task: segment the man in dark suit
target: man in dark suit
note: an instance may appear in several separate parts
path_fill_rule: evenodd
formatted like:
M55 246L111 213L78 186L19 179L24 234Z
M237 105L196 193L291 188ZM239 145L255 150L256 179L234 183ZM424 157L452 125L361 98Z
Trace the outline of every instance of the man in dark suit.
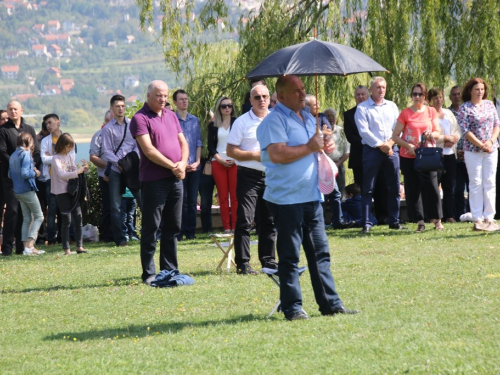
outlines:
M354 178L354 182L360 186L362 186L363 179L362 156L362 149L363 149L360 136L355 121L354 117L358 104L367 100L369 96L369 92L366 86L361 85L356 87L354 93L354 97L357 105L344 113L344 131L347 139L351 146L348 163L348 167L353 170Z

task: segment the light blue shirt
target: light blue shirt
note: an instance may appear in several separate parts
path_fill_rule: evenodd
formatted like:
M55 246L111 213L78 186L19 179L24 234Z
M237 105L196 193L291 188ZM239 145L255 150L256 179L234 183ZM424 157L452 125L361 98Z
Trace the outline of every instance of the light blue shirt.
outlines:
M189 113L187 115L186 119L182 120L177 112L176 113L177 117L179 121L180 125L187 142L189 149L189 155L187 163L189 165L195 163L196 161L197 148L203 146L201 138L201 130L199 120L197 117ZM201 167L201 162L197 169L199 170Z
M391 138L399 115L399 110L394 102L383 99L382 104L376 104L370 96L368 100L357 105L357 109L355 115L355 121L360 135L362 139L362 144L365 144L373 148L378 147Z
M106 124L101 133L101 146L103 153L104 159L112 163L111 169L118 173L122 173L118 167L118 161L124 157L130 152L134 152L139 153L137 144L130 131L130 120L125 117L124 122L121 126L114 117L111 121ZM125 139L115 156L115 153L123 138ZM128 124L125 137L124 134L126 124Z
M317 153L310 154L291 163L284 163L276 164L271 162L267 150L268 145L276 143L284 143L288 146L297 146L306 144L316 131L316 121L304 108L301 112L304 122L290 109L279 102L274 108L264 119L257 129L257 136L261 149L261 160L266 169L266 188L264 194L264 199L270 202L281 205L302 203L323 200L323 196L318 187L318 168Z

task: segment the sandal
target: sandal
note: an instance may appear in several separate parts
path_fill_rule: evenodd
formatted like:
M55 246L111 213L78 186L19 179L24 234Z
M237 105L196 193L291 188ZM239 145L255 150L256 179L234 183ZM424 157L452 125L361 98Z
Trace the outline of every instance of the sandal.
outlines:
M423 224L418 224L417 228L415 232L420 233L424 232L425 228L425 225Z
M435 227L436 230L441 231L445 229L444 226L443 226L441 221L437 222L434 223Z

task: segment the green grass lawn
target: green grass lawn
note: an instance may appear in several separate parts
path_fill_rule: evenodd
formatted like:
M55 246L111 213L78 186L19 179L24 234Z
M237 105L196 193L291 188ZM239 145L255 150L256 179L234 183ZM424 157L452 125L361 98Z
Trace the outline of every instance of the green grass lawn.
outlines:
M0 259L0 374L95 374L99 373L200 374L231 373L254 374L376 374L425 373L500 374L500 234L473 233L471 224L453 224L440 233L430 229L420 235L410 231L397 233L380 226L369 236L359 236L358 230L328 231L332 256L332 268L339 294L348 308L360 309L362 313L352 316L322 317L317 310L307 271L301 278L304 308L312 318L308 321L285 322L282 314L267 317L278 297L278 289L266 275L244 276L214 272L222 254L205 235L179 244L180 271L194 276L195 285L169 289L156 289L143 285L140 279L139 244L120 249L109 244L86 245L91 254L64 256L59 248L45 247L48 253L40 257L14 256ZM256 257L256 246L252 246L252 254ZM253 258L252 265L261 269Z

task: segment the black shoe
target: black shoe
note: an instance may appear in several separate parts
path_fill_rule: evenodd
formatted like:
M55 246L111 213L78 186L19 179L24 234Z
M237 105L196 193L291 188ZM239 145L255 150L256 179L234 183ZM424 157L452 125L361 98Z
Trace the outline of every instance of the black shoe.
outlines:
M251 266L247 265L245 265L240 268L237 269L237 274L244 275L255 275L259 274L259 272L251 268Z
M356 222L354 221L352 221L347 223L345 222L341 222L335 225L332 225L332 228L338 230L348 229L353 228L356 224Z
M278 263L275 261L268 261L264 263L263 268L275 269L276 271L278 268Z
M409 228L404 227L400 224L397 224L393 225L389 225L389 229L398 230L406 230Z
M362 234L369 234L371 229L369 226L364 226L362 230L361 231Z
M344 305L341 305L333 310L327 312L323 312L321 313L323 316L327 316L339 314L357 314L361 312L358 310L351 310L347 309Z
M288 321L301 320L309 320L310 318L307 313L306 313L302 310L286 318Z
M142 280L144 281L142 282L148 286L151 286L151 282L155 281L156 275L151 275L153 276L149 276L146 280Z

